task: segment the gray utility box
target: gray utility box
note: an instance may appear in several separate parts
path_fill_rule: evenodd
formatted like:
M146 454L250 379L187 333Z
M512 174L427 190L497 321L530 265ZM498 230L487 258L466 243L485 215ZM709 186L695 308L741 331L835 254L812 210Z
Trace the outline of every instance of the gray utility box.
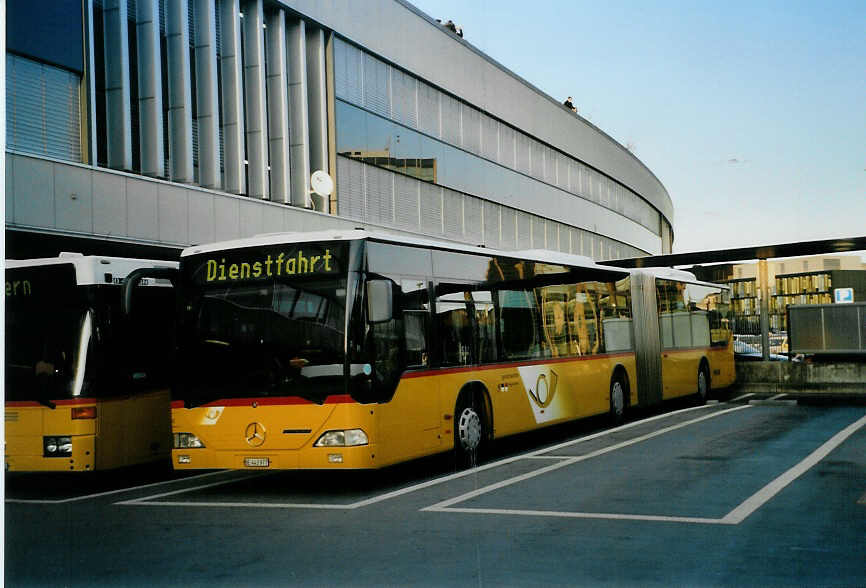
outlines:
M804 354L845 354L866 355L866 302L849 304L793 305L788 307L789 319L789 352Z

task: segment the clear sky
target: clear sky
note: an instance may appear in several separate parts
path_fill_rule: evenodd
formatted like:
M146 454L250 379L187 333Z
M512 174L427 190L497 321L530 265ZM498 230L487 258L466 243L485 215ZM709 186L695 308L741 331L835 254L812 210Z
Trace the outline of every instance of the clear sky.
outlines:
M865 0L712 2L704 0L656 2L634 0L594 1L526 0L409 0L432 18L451 19L463 27L465 39L557 100L573 95L578 112L635 153L660 179L674 202L675 252L866 235L866 4Z

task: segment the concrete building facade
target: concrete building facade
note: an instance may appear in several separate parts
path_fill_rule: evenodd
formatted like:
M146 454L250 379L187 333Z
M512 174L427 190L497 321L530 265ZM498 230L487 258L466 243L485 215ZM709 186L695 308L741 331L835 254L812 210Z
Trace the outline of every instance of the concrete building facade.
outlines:
M7 257L29 257L64 250L171 257L187 245L280 231L369 226L507 249L540 248L582 254L600 260L671 253L673 205L663 185L643 163L605 133L403 0L90 0L63 2L8 0L6 78L7 93L6 212ZM310 174L318 170L328 173L335 187L330 194L315 193Z

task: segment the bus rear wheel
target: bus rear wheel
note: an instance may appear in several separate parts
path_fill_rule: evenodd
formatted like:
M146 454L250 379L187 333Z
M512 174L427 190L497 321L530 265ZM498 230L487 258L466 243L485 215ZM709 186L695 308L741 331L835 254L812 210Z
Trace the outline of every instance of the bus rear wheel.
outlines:
M706 403L710 386L710 379L708 367L704 362L699 367L697 379L697 402L702 405Z
M458 468L462 469L476 466L485 433L485 425L482 411L474 394L464 394L458 401L455 411L455 418L454 437L456 464Z
M626 408L628 387L626 378L622 372L618 371L612 376L610 387L610 409L609 413L610 419L612 425L618 425L623 422Z

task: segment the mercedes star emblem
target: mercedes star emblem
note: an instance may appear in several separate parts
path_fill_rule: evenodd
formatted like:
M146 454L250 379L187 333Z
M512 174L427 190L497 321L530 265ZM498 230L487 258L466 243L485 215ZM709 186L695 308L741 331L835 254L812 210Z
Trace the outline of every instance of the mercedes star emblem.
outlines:
M259 447L264 443L266 436L266 430L264 426L257 422L253 422L248 425L245 430L245 439L248 445L252 447Z

